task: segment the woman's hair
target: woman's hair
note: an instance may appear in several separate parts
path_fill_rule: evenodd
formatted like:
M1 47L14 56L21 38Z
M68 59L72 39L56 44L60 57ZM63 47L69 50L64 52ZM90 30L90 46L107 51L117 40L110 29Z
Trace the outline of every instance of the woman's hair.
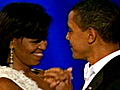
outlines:
M44 9L39 5L31 3L23 3L17 2L19 3L13 3L9 4L3 8L1 12L0 13L0 65L7 65L7 60L9 52L10 52L9 48L10 42L13 38L25 38L23 37L34 39L46 40L47 34L47 30L49 26L50 22L51 19L49 15L45 13Z

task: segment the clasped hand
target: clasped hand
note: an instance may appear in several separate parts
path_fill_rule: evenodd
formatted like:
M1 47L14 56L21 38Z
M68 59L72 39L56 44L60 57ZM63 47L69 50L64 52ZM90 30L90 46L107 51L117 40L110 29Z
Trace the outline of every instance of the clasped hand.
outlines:
M67 70L63 70L59 68L50 68L52 69L45 70L44 75L44 81L49 83L50 84L50 88L52 88L56 90L72 90L72 85L71 81L72 77L71 70L72 72L72 68L68 68Z

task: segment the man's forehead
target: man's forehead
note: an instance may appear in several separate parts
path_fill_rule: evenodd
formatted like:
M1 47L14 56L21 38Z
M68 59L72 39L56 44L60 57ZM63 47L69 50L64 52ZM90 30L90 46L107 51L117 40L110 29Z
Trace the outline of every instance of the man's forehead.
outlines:
M72 20L75 14L74 10L73 12L72 10L69 14L68 18Z
M73 23L73 18L75 14L75 12L73 11L71 11L68 16L68 27L69 25L69 24Z

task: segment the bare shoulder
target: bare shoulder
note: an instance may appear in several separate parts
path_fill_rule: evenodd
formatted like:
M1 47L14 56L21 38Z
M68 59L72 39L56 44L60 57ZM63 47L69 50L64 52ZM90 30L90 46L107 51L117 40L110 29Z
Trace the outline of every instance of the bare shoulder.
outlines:
M20 87L11 80L7 78L3 78L5 77L1 78L0 79L0 90L22 90Z

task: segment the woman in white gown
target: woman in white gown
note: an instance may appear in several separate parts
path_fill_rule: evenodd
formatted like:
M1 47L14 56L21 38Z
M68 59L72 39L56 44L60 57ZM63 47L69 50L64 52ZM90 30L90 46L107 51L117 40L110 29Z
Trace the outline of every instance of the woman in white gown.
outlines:
M43 78L40 77L36 74L31 71L30 66L36 65L39 64L40 60L43 56L43 52L46 48L47 42L46 43L47 32L48 26L49 28L50 19L49 15L45 13L45 12L42 7L36 4L26 3L12 3L4 7L0 13L0 66L0 90L43 90L41 89L47 90L51 90L48 83L44 82Z
M43 56L43 52L46 48L47 43L46 39L47 35L47 30L49 26L50 22L51 19L49 15L45 13L44 9L39 5L30 3L11 3L4 7L0 13L0 90L49 90L71 90L71 81L70 83L71 78L69 70L62 70L58 68L54 68L50 69L45 72L44 79L42 73L37 74L32 71L31 70L30 66L38 65L40 61L40 60Z

